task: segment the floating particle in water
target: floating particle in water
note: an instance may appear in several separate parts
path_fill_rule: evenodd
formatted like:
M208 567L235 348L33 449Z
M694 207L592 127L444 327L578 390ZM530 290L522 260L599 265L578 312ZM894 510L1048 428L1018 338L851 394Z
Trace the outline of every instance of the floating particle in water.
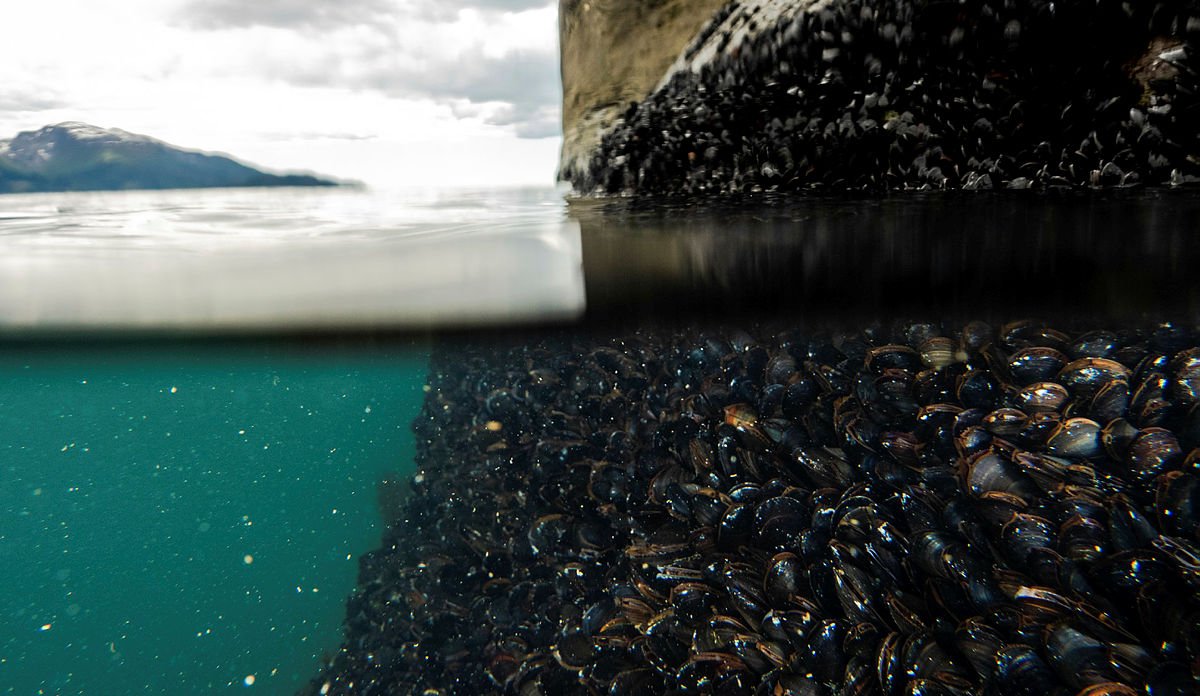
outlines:
M208 532L211 528L211 524L208 522L201 522L198 526L198 530L201 532Z
M80 604L75 603L71 603L66 609L66 615L73 617L79 614L81 610Z
M484 425L488 431L495 432L499 431L504 427L499 421L491 420Z
M243 562L247 565L251 565L254 561L254 557L250 554L245 554L243 558Z
M177 387L175 386L171 386L169 391L170 391L171 394L173 394L177 393Z
M52 626L52 624L51 623L47 623L40 626L39 631L44 632L51 630Z
M254 685L256 679L255 675L251 674L245 677L243 681L245 686L249 687Z
M364 413L369 414L372 412L372 409L369 405L364 408Z

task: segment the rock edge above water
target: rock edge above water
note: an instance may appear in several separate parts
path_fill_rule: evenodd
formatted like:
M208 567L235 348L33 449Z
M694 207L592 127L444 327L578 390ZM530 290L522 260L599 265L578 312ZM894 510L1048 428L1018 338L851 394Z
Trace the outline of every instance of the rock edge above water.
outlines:
M854 191L1097 188L1144 185L1183 185L1200 181L1200 64L1200 4L1189 0L1137 3L1108 0L970 0L963 2L852 0L747 0L723 5L683 51L648 96L627 106L614 121L612 103L573 116L568 120L560 176L582 194L659 194L706 195L756 191ZM591 78L564 71L564 93L579 92L577 81ZM608 59L621 66L625 54L613 53ZM564 39L564 61L574 46Z

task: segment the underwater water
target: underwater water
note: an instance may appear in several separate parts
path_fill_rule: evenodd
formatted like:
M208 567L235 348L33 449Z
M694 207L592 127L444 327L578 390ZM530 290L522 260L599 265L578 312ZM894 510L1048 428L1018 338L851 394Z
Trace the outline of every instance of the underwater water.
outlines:
M1178 444L1125 491L1119 475L1103 495L1131 495L1154 518L1154 475L1173 473L1166 505L1189 505L1200 417L1189 375L1199 313L1200 196L1157 190L1117 195L750 199L706 205L675 201L567 201L549 189L388 193L361 191L231 191L0 196L0 658L0 693L324 693L539 690L656 684L633 646L620 660L571 632L604 584L554 584L590 562L597 575L629 569L602 563L614 538L638 551L667 518L691 519L701 487L730 494L732 478L670 479L615 537L567 519L647 471L618 471L611 462L691 462L721 440L754 437L766 472L783 450L764 444L767 414L805 428L788 447L843 447L845 395L868 402L880 393L915 409L918 371L947 368L967 383L920 383L949 411L999 408L1017 393L1005 364L1026 349L1054 347L1037 374L1079 386L1066 361L1105 355L1128 363L1118 379L1133 389L1118 410L1143 430L1162 427L1178 434ZM914 424L891 403L851 429L883 454L918 445L895 433ZM811 597L829 641L882 615L878 605L839 607L835 589ZM819 478L761 482L775 496L784 484L825 491L803 505L824 510L850 469L837 459ZM1189 639L1173 634L1157 683L1177 684ZM1089 402L1061 400L1029 438L1049 437L1057 416L1095 415ZM953 459L929 468L929 489L956 496ZM857 381L876 348L887 362L887 387ZM1155 569L1188 557L1174 541L1161 549L1142 539ZM1184 540L1195 528L1185 514L1154 522ZM911 455L896 455L886 485L906 485ZM783 647L726 662L763 668ZM761 564L779 550L769 545L743 554L746 565ZM722 590L709 588L722 612L743 617ZM1123 615L1121 627L1142 643L1142 619ZM758 682L722 667L733 692ZM952 673L976 685L957 655ZM825 663L827 685L839 682L843 673ZM972 552L991 552L974 528ZM516 630L534 605L546 612ZM576 593L574 609L549 601ZM690 583L700 571L670 566ZM691 671L716 667L710 654Z
M411 475L413 444L409 424L419 406L425 375L425 353L420 347L314 347L248 341L227 343L11 343L0 346L0 591L0 694L218 693L249 686L264 693L291 693L313 676L322 654L336 650L346 597L355 583L359 556L378 544L381 528L378 494L380 480Z

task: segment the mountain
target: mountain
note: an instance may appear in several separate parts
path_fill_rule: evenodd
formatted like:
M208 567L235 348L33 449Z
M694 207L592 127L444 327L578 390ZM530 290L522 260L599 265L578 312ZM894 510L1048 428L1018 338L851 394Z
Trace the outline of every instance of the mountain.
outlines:
M225 156L181 149L146 136L74 122L66 122L19 134L8 140L0 140L0 193L230 187L317 186L338 186L338 182L305 174L270 174L238 162Z

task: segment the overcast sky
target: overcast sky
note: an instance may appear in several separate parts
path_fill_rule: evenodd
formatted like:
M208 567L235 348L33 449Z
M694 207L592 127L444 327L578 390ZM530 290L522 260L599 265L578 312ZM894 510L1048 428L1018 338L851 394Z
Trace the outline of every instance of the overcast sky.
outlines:
M558 68L556 2L542 0L7 0L0 14L0 138L61 121L74 120L146 134L185 147L221 151L271 169L303 169L365 181L373 186L553 183L560 138L560 92Z

